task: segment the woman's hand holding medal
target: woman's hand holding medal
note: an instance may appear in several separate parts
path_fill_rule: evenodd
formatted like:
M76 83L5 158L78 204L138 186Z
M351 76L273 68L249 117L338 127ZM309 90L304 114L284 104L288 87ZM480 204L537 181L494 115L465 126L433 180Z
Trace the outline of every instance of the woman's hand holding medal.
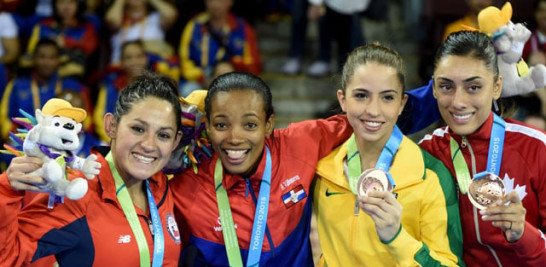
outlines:
M511 186L506 189L502 179L494 173L484 172L476 175L470 184L468 195L469 199L474 206L479 209L482 216L482 220L487 221L491 221L494 226L502 229L508 242L515 242L521 238L524 230L526 210L522 205L518 192L510 190Z
M402 207L396 200L391 192L387 191L369 191L366 196L360 195L359 200L360 208L371 217L375 224L377 233L381 241L386 242L391 240L398 232L400 228L400 220L402 211Z
M400 228L400 222L402 207L393 196L392 191L394 187L393 184L389 178L388 173L380 169L373 168L365 171L360 175L357 184L357 192L360 208L371 217L375 224L378 235L381 241L386 242L391 240L398 232Z
M491 221L494 226L502 229L508 242L515 242L519 240L523 234L524 231L526 210L523 206L517 192L513 190L511 193L505 196L493 205L485 209L479 211L482 216L482 220L487 221ZM507 205L504 203L510 203Z

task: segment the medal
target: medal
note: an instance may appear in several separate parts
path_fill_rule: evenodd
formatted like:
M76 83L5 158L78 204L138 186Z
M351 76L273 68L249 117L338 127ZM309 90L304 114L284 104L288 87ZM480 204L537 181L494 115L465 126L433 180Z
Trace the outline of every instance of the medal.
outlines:
M387 191L392 192L393 188L393 184L391 182L391 178L390 180L386 171L376 168L372 168L364 171L360 176L357 183L357 192L358 196L368 196L369 192L376 191Z
M479 175L480 176L476 175L470 184L468 190L468 196L470 201L476 208L480 209L485 209L495 204L500 199L505 195L505 186L501 178L493 173L488 172L484 172Z
M467 194L471 183L476 179L481 178L490 174L498 177L501 165L504 141L505 133L505 121L497 115L493 113L493 122L490 139L486 170L482 172L474 174L472 179L468 167L457 142L450 136L450 150L456 177L460 190L461 194ZM468 197L472 200L471 196Z

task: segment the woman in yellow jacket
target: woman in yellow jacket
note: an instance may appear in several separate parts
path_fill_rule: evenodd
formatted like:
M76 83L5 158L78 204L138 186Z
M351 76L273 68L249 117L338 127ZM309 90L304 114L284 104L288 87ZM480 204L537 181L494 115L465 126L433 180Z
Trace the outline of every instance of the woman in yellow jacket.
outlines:
M462 234L459 216L457 192L451 175L444 165L402 134L395 124L407 100L404 90L404 69L402 60L398 53L377 43L355 49L349 56L343 68L341 85L342 89L337 91L337 98L355 133L345 142L320 161L317 168L317 178L314 190L314 208L316 212L320 245L322 249L321 265L330 266L449 266L462 265ZM357 182L362 172L368 169L379 169L384 171L385 177L394 190L357 192L362 185Z

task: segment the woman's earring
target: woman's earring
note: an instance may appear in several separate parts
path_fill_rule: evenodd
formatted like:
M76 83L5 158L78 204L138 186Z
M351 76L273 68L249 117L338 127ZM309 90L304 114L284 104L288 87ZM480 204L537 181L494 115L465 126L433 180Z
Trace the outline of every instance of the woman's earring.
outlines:
M498 105L497 100L494 99L493 102L493 109L495 110L493 110L496 114L500 114L500 109Z

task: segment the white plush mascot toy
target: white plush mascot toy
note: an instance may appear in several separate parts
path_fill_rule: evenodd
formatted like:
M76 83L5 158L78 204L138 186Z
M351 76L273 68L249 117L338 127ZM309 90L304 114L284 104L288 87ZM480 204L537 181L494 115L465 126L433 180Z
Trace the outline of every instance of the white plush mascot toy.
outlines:
M46 102L41 111L38 108L35 115L37 124L28 132L23 144L23 150L27 156L39 157L43 159L43 166L35 172L43 178L48 183L40 188L45 192L49 192L50 196L48 208L53 208L55 203L62 203L64 196L72 200L77 200L83 197L86 193L88 189L87 181L82 178L75 178L70 181L67 177L67 167L81 170L87 179L93 179L99 172L101 165L96 161L97 157L93 154L84 159L74 155L72 152L78 148L79 144L78 134L82 127L81 122L85 119L87 115L85 110L73 107L70 103L62 99L54 98Z
M479 30L484 33L488 34L492 39L497 49L499 71L503 78L503 84L502 97L506 97L528 93L533 91L546 85L546 67L541 64L529 68L522 58L522 54L524 45L531 35L531 31L526 28L523 24L519 23L514 24L511 20L512 14L512 7L510 3L506 2L500 11L497 7L490 6L480 11L478 18Z

